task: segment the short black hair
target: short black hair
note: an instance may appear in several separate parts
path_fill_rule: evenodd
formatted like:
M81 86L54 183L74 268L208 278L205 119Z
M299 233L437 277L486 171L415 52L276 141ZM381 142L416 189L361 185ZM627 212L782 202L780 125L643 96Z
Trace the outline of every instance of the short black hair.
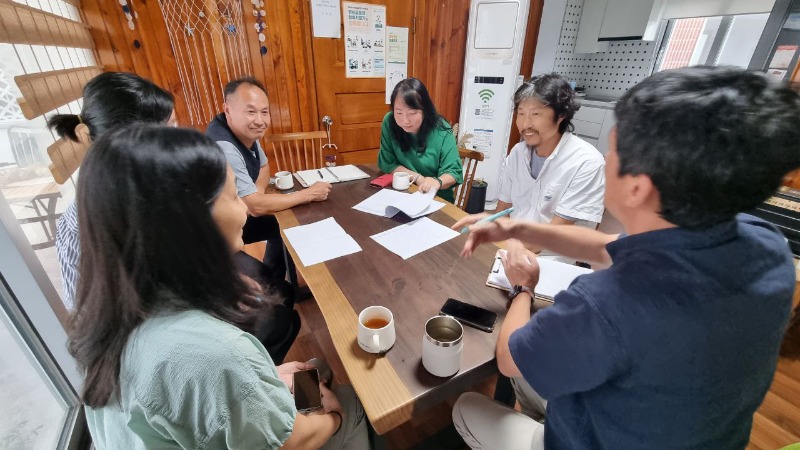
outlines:
M224 88L224 98L226 102L230 96L230 95L234 94L240 85L244 84L248 84L256 87L262 90L268 97L267 91L263 84L253 76L246 76L231 81L226 84Z
M734 218L737 213L751 210L779 188L785 174L800 166L800 96L789 88L771 81L763 74L730 67L696 66L656 73L630 89L618 102L615 108L617 123L617 149L620 175L648 175L660 193L661 216L671 223L691 229L703 229Z
M554 120L558 122L559 118L563 118L557 131L562 134L567 131L573 132L574 128L571 120L580 107L574 91L570 85L568 79L557 73L550 73L533 77L525 81L516 91L514 97L515 111L523 100L535 99L554 110L555 114Z

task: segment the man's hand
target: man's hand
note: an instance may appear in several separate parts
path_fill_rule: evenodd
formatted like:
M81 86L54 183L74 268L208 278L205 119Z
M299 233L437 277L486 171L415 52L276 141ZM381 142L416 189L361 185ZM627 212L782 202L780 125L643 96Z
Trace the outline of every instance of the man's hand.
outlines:
M502 257L502 261L506 276L512 285L517 285L533 289L538 283L540 273L540 269L534 253L521 246L515 246L506 253Z
M437 179L433 177L424 177L420 175L417 180L415 180L419 187L419 190L424 193L428 192L433 189L434 190L440 190L441 185Z
M468 226L470 233L461 254L464 257L470 257L475 249L480 245L489 242L496 242L503 241L511 237L511 230L516 221L512 220L497 220L493 222L485 222L475 223L490 215L486 213L467 216L456 222L451 228L459 232L464 226Z
M280 379L288 386L289 390L293 393L293 374L298 371L312 369L315 367L311 365L303 362L293 361L295 362L291 362L285 363L277 367L278 374Z
M307 197L307 202L319 201L323 201L327 199L329 194L331 190L331 184L326 182L318 181L308 188L302 191Z

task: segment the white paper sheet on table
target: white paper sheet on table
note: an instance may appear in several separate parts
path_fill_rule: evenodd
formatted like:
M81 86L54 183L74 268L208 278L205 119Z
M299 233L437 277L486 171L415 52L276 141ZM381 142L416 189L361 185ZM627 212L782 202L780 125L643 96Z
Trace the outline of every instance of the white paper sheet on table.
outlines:
M376 242L404 259L407 259L420 253L443 243L460 235L461 234L428 218L424 217L411 222L398 226L378 234L371 236Z
M288 240L300 258L304 266L309 266L343 256L356 253L362 250L356 241L331 217L311 224L289 228L284 231Z
M444 203L434 200L437 191L432 190L424 194L418 191L412 194L387 189L383 189L353 207L354 209L376 215L387 217L392 217L401 211L412 218L417 218L434 212L444 207Z

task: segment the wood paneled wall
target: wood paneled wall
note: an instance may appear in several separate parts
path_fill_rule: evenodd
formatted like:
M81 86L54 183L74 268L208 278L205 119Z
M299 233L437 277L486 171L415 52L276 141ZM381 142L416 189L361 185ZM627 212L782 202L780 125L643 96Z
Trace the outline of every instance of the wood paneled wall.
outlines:
M251 1L242 1L244 28L248 44L247 53L238 57L249 59L254 77L264 81L270 96L272 119L271 133L318 130L323 129L318 119L316 91L325 87L315 86L314 71L332 69L314 67L311 42L310 5L308 0L265 1L267 55L262 55L254 26L256 21ZM191 123L168 31L157 0L138 0L133 3L135 29L131 31L118 3L101 0L82 0L81 8L96 45L98 62L108 71L129 71L148 78L175 94L177 115L180 123L203 129L205 124ZM416 26L411 39L414 46L411 76L419 78L426 84L440 114L454 124L459 119L470 0L415 0ZM526 46L520 71L530 77L543 0L532 0L525 39ZM512 142L519 139L512 133ZM228 81L223 74L222 85Z
M246 54L230 56L248 59L254 76L264 82L270 96L272 121L271 132L307 131L320 129L316 117L316 93L313 81L313 62L311 58L310 27L307 0L265 1L267 27L265 31L267 52L262 56L255 28L256 19L251 1L242 1L244 28L238 31L247 34ZM85 22L89 25L96 47L96 57L106 71L120 71L133 72L150 79L174 94L176 98L176 112L180 123L204 129L205 123L191 123L169 34L157 0L140 0L133 2L133 11L139 16L134 19L135 30L130 29L118 3L102 0L82 0L81 7ZM228 82L226 71L221 70L222 75L215 88Z
M434 0L426 2L417 1L414 57L415 77L425 84L440 115L453 124L459 121L466 47L470 0Z

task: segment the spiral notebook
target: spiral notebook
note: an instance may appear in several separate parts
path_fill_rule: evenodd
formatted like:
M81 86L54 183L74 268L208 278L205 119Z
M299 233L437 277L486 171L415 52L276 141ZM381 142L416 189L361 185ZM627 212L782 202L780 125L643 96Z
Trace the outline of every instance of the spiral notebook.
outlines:
M370 176L355 165L346 165L342 166L326 167L324 168L299 171L294 173L294 176L303 187L308 187L319 181L334 183L350 181L367 178Z
M593 270L544 258L536 258L540 268L540 275L538 284L534 289L535 296L543 300L552 302L556 294L568 288L573 281L579 276L593 272ZM511 284L506 276L501 257L507 251L503 249L499 249L496 254L492 268L486 282L486 285L495 288L508 291L512 288Z

